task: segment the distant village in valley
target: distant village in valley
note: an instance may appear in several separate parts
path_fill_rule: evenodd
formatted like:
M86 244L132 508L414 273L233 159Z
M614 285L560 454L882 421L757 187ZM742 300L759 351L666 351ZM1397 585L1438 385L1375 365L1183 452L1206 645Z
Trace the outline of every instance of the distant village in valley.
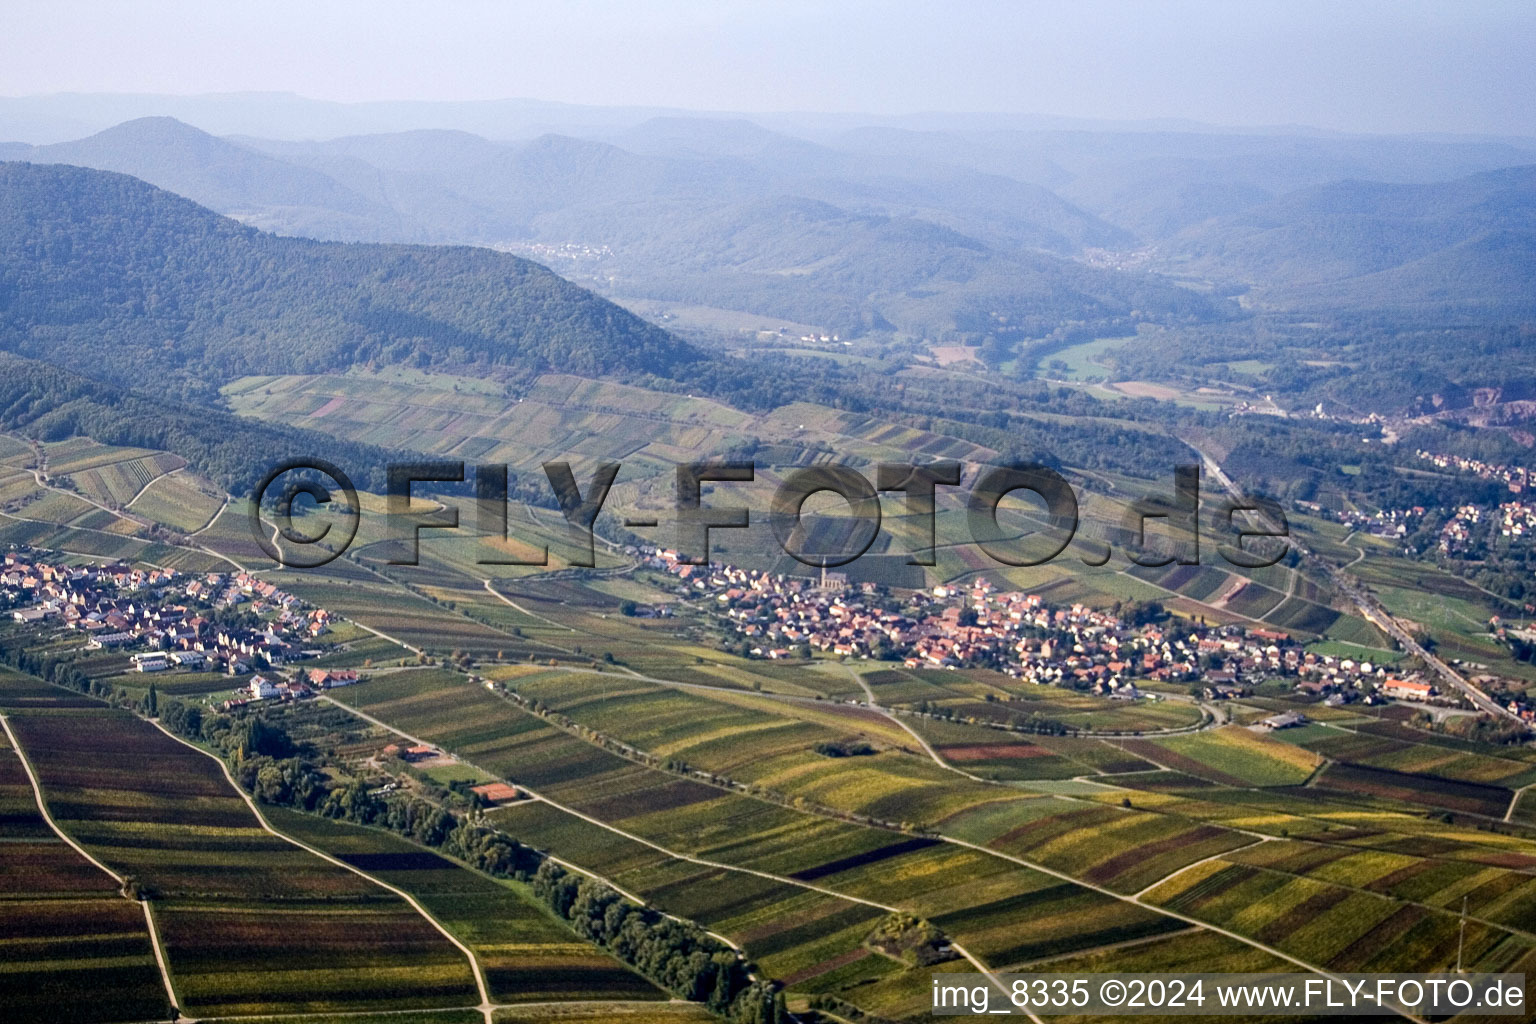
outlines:
M1449 469L1472 474L1481 479L1504 482L1511 493L1520 494L1532 486L1532 473L1526 467L1491 463L1476 459L1447 454L1431 452L1420 449L1416 451L1417 457L1430 462L1438 468Z
M1532 487L1532 473L1525 467L1490 463L1464 457L1418 450L1416 456L1440 469L1469 474L1480 479L1503 484L1516 499L1495 504L1464 504L1439 510L1439 526L1434 545L1441 554L1476 558L1494 537L1513 541L1536 537L1536 502L1523 497ZM1351 508L1333 509L1315 501L1297 500L1295 506L1306 514L1342 524L1365 534L1399 542L1405 541L1432 510L1422 505L1398 509L1382 509L1372 512Z
M997 591L988 579L898 594L870 582L851 586L844 574L824 571L819 578L792 576L719 564L687 565L674 549L630 548L642 565L671 576L680 592L705 601L725 628L728 649L745 657L780 660L826 656L896 662L911 670L991 669L1022 682L1063 687L1119 700L1160 700L1164 695L1147 684L1185 688L1198 699L1220 701L1249 695L1260 685L1284 678L1296 694L1334 706L1395 701L1459 708L1459 696L1441 691L1426 675L1361 658L1309 650L1287 632L1250 625L1214 624L1171 616L1155 603L1122 605L1106 610L1075 603L1055 607L1038 594ZM231 676L225 711L259 701L300 699L362 681L357 669L303 667L301 663L328 653L332 615L247 572L185 574L169 569L64 564L14 551L5 555L0 580L0 602L16 623L82 634L88 650L123 653L123 670L147 674L181 670ZM669 616L672 608L626 602L626 613L639 617ZM1536 706L1511 702L1510 711L1536 722Z
M712 597L739 654L773 660L811 657L814 650L839 657L897 662L910 669L988 668L1032 684L1060 686L1123 700L1159 699L1159 693L1138 688L1138 683L1183 684L1203 700L1219 701L1247 695L1258 685L1279 678L1290 679L1293 691L1335 706L1396 700L1428 705L1461 706L1459 697L1443 692L1420 672L1401 672L1366 658L1311 652L1287 632L1251 626L1217 625L1169 616L1157 605L1138 605L1115 612L1079 604L1053 606L1039 595L997 591L985 577L964 586L940 586L900 598L873 583L850 586L844 574L827 572L819 579L789 576L720 564L686 565L673 549L638 550L649 566L672 575L692 594ZM1536 720L1536 708L1523 708L1526 720Z
M356 683L360 677L355 670L322 668L295 671L288 666L327 652L323 637L331 628L332 617L326 609L312 607L274 584L245 572L184 574L171 569L143 569L121 564L94 566L63 564L8 552L0 578L0 598L14 622L77 632L85 637L86 650L124 653L127 672L158 673L179 669L228 675L242 695L225 701L226 708L261 700L302 698L324 689Z

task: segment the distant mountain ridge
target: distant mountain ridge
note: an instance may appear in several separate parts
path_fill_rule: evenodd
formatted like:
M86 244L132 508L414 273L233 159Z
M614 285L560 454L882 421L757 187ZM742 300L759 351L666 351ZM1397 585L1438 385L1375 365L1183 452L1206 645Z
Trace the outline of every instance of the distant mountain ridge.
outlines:
M26 160L88 164L133 173L255 226L285 234L345 240L498 246L580 242L607 251L612 259L576 275L583 283L615 296L687 302L802 322L845 334L879 331L975 343L1047 332L1063 321L1101 323L1108 329L1128 329L1132 313L1163 323L1212 317L1207 299L1145 276L1091 268L1058 257L1088 248L1131 245L1134 238L1036 185L951 167L872 160L739 122L664 119L640 125L623 136L638 152L601 140L547 134L516 145L501 145L462 132L422 131L304 143L217 138L166 117L132 121L84 140L28 150ZM848 235L834 238L833 221Z
M374 360L422 365L476 363L538 371L558 369L593 375L667 374L702 357L689 344L531 262L478 248L329 243L264 234L126 175L75 167L0 163L0 347L132 386L170 387L207 399L224 380L251 373L324 372Z
M1535 165L1484 172L1447 182L1411 185L1345 181L1302 190L1190 229L1166 244L1170 256L1181 267L1247 281L1262 301L1295 308L1374 308L1536 316L1536 169Z
M705 346L736 345L763 327L870 339L880 350L923 357L936 346L967 345L985 365L1028 374L1035 361L1010 362L1026 346L1132 334L1144 327L1190 327L1268 313L1396 319L1416 326L1443 314L1472 323L1517 323L1530 315L1528 179L1500 163L1528 154L1508 142L1164 130L1109 132L984 127L960 118L948 130L869 124L796 136L782 121L658 114L611 124L582 122L583 137L549 132L509 143L442 127L305 142L215 136L166 117L138 119L82 140L41 147L0 146L0 152L32 161L79 163L128 172L276 234L346 241L485 246L537 258L584 287L669 321Z

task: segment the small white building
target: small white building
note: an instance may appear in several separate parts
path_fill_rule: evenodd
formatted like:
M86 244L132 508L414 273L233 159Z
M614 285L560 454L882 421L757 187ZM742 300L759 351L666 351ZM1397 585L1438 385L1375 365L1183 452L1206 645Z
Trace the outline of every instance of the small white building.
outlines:
M258 675L254 677L248 685L252 698L260 700L276 698L279 694L278 688L264 677Z

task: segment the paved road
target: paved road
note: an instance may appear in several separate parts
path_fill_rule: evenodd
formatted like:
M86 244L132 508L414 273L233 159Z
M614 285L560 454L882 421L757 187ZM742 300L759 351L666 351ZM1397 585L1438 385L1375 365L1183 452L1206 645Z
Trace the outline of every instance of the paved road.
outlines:
M38 809L45 822L58 837L78 854L117 883L120 889L126 886L126 879L90 853L61 827L53 817L45 799L40 782L25 751L12 730L6 716L0 715L0 724L28 779ZM180 1005L169 970L162 940L149 900L138 900L142 908L157 967L170 1005L179 1009Z
M252 796L236 781L224 759L186 740L167 729L156 719L149 719L150 724L176 742L215 761L231 789L240 796L264 831L333 865L358 876L400 898L467 958L481 1002L474 1008L483 1014L486 1024L492 1024L497 1005L490 998L482 964L474 952L429 911L411 894L272 826Z
M1307 549L1299 540L1292 536L1289 541L1307 563L1324 571L1337 588L1355 607L1361 616L1387 634L1407 653L1421 661L1433 671L1445 685L1461 693L1478 709L1496 717L1502 717L1530 728L1521 718L1494 700L1437 656L1425 648L1401 625L1359 581ZM1241 500L1244 494L1211 456L1202 451L1201 456L1208 474L1215 479L1235 498ZM1273 530L1279 525L1266 521L1264 525Z
M1416 641L1364 588L1345 574L1329 567L1331 579L1359 610L1362 616L1392 637L1404 650L1423 661L1449 686L1459 691L1478 709L1496 717L1504 717L1525 726L1524 721L1485 693Z
M708 868L754 876L889 912L898 912L900 908L874 900L833 890L796 878L691 855L667 847L601 819L591 816L531 789L521 780L515 784L533 799L595 826L657 851L670 858ZM408 733L355 707L343 703L330 696L320 698L411 743L426 746L438 746L430 741ZM950 947L968 961L1006 995L1007 989L991 968L951 938ZM1038 1024L1044 1023L1031 1012L1029 1017ZM736 943L724 940L734 948ZM494 773L488 773L494 778L501 778Z

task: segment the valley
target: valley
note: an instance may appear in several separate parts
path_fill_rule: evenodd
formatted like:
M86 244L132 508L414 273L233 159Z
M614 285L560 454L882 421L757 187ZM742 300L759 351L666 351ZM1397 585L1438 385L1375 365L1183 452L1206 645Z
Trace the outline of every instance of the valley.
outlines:
M359 105L232 94L154 99L1 98L0 254L0 992L18 1021L239 1024L885 1024L932 1019L934 984L952 975L1001 994L1007 973L1536 973L1536 554L1531 139L973 115L739 114L516 101Z

